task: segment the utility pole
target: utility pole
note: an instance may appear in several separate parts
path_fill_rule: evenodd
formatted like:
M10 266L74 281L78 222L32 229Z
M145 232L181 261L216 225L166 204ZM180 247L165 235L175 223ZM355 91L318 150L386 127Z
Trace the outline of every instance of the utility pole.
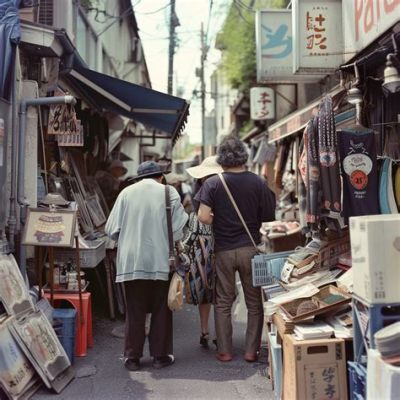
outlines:
M168 77L168 94L173 94L173 65L175 49L175 28L177 25L177 20L175 12L175 0L171 0L170 5L171 8L170 13L169 37L169 42Z
M206 90L205 85L205 67L206 51L207 53L206 47L204 29L203 23L201 23L201 65L200 69L201 91L201 117L202 139L202 161L205 157L205 144L206 146L205 139L205 93Z

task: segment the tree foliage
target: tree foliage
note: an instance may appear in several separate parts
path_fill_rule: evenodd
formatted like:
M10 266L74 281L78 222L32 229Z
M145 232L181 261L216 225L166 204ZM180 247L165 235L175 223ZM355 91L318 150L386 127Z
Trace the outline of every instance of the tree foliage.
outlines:
M222 51L222 65L223 71L229 82L232 87L240 90L246 92L256 80L256 57L255 34L255 14L254 9L261 8L284 8L288 1L286 0L233 0L223 27L217 38L216 47Z

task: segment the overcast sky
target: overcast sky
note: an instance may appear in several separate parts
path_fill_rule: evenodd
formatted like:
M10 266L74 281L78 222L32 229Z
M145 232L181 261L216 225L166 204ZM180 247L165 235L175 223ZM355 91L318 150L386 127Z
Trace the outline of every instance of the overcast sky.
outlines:
M178 47L174 59L174 95L180 88L183 92L178 94L191 102L190 114L186 129L192 143L201 143L201 116L200 99L193 97L193 90L200 89L199 79L195 75L195 69L200 66L200 28L203 21L205 29L209 26L208 35L208 43L211 44L206 65L207 78L206 83L206 91L210 90L210 83L208 78L219 60L219 52L213 48L216 34L219 30L225 17L229 0L213 0L210 22L209 17L210 0L176 0L176 11L180 24L177 28ZM139 27L139 31L142 41L153 89L167 92L168 57L170 4L169 0L131 0ZM207 101L207 108L212 109L212 103Z

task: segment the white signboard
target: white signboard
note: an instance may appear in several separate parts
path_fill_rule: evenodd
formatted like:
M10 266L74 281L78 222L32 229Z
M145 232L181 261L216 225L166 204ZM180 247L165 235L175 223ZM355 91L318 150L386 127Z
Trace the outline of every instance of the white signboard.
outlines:
M293 71L295 73L318 74L331 72L344 62L343 52L342 21L342 4L341 0L326 0L322 1L310 0L296 0L292 1L293 39L294 56ZM345 8L348 2L346 1Z
M266 87L254 87L250 89L250 103L251 119L256 120L260 120L275 119L275 95L273 89Z
M346 1L342 11L343 16L344 46L345 59L346 61L353 57L358 52L370 44L378 37L395 24L400 21L400 0L353 0Z
M291 10L267 10L258 11L256 17L256 40L257 62L257 81L275 80L279 78L291 77L293 75L292 70L293 56L292 29Z

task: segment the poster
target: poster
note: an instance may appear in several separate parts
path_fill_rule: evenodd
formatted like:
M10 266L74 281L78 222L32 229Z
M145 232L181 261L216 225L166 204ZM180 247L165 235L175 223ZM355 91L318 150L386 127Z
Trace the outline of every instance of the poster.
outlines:
M16 315L34 309L34 306L21 274L19 267L13 255L0 255L0 299L9 315Z
M28 212L22 243L25 245L48 246L69 247L73 247L73 242L76 224L76 211L60 211L62 210L51 211L48 209L34 209L30 208Z
M11 334L8 328L8 325L12 319L12 316L0 322L0 384L8 395L13 399L17 399L22 395L38 381L38 378L33 367Z
M13 320L10 329L12 334L45 383L47 387L51 388L51 382L55 380L61 373L70 367L70 362L49 321L45 315L40 310L29 314L24 317L17 320Z

